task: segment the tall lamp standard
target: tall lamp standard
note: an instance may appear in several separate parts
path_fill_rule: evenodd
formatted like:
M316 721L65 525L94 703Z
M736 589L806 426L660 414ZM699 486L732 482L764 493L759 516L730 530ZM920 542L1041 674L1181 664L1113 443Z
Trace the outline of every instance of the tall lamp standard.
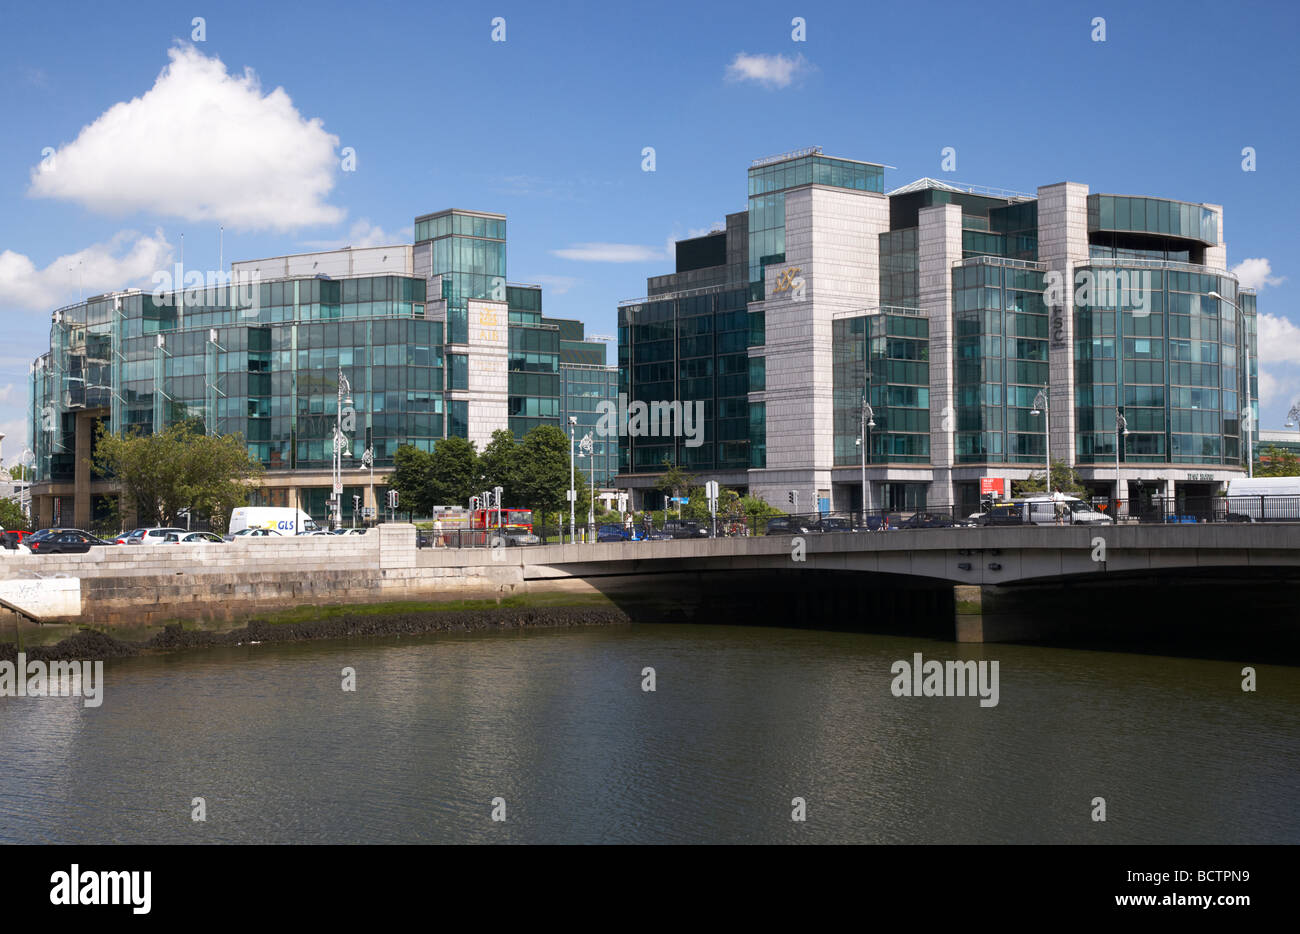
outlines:
M592 435L589 431L579 444L580 455L588 459L591 470L591 480L590 484L591 496L591 502L589 507L588 526L588 533L591 543L595 543L594 512L594 447Z
M376 504L373 508L377 509L377 503L375 503L374 490L374 477L373 473L374 465L374 450L372 445L367 447L363 453L362 460L362 468L364 469L368 467L370 472L370 484L369 497L371 502Z
M338 372L338 384L336 422L334 430L333 458L332 507L331 529L341 528L342 460L348 440L342 430L342 410L344 405L351 406L350 384L340 368ZM350 449L345 455L351 457Z
M1121 492L1120 457L1120 451L1124 443L1124 439L1129 432L1126 419L1121 410L1117 406L1116 411L1116 491L1114 515L1117 521L1122 501Z
M1046 487L1049 497L1053 495L1052 482L1050 474L1051 463L1050 456L1050 426L1049 403L1049 391L1047 385L1035 395L1034 407L1030 414L1035 416L1043 414L1045 421L1046 476L1045 474Z
M577 420L575 416L569 416L570 438L570 462L571 472L570 487L568 491L568 497L570 504L570 543L576 543L575 513L576 490L574 462L574 435Z
M1252 401L1249 394L1249 382L1247 382L1247 400L1242 412L1247 446L1247 459L1248 477L1253 477L1253 444L1254 422ZM1239 306L1216 291L1209 291L1208 296L1231 306L1237 312L1238 322L1238 333L1241 347L1245 347L1246 336L1244 330L1240 325L1243 316Z
M869 488L866 475L867 431L875 426L873 409L868 402L864 392L861 415L861 433L856 442L861 449L861 491L863 507L863 526L867 526L867 518L870 508Z

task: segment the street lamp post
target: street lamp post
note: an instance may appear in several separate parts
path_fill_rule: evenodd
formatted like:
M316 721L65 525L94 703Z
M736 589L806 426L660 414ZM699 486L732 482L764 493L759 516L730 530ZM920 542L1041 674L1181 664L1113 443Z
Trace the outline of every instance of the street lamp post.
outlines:
M369 497L372 503L375 503L376 515L377 513L377 505L374 494L374 478L373 474L374 464L374 451L372 446L366 448L362 457L362 465L363 469L368 467L370 472L370 484Z
M571 474L570 487L568 491L568 497L570 504L570 543L576 543L575 513L576 489L576 483L574 463L574 435L577 419L573 416L569 416L570 436L570 460Z
M338 383L336 421L334 431L332 492L331 529L341 528L342 462L343 454L347 439L342 430L343 410L344 405L351 406L350 384L340 367L338 373Z
M861 420L861 432L858 443L861 448L861 490L863 509L863 526L867 527L867 519L870 508L870 493L866 473L866 467L868 440L867 430L875 427L873 410L864 394L862 403Z
M1242 411L1242 421L1246 436L1248 477L1253 477L1253 436L1254 426L1253 401L1250 397L1249 380L1246 384L1247 393L1246 404ZM1245 349L1246 334L1242 324L1243 315L1239 306L1216 291L1210 291L1207 296L1230 305L1237 313L1239 347Z
M1292 405L1287 414L1287 419L1285 423L1285 427L1290 428L1296 427L1300 422L1300 402L1295 403L1297 404Z
M1127 421L1121 410L1117 406L1116 411L1116 490L1114 518L1118 521L1121 500L1120 450L1124 443L1123 439L1128 435Z
M580 455L589 460L591 477L590 487L591 491L591 502L589 507L588 528L588 535L591 543L595 543L594 514L594 445L591 433L587 433L579 444Z
M1049 403L1049 390L1047 384L1037 393L1033 403L1034 407L1030 414L1035 415L1043 414L1045 421L1045 434L1046 466L1045 485L1049 497L1053 495L1052 482L1050 474L1051 465L1050 452L1050 426Z

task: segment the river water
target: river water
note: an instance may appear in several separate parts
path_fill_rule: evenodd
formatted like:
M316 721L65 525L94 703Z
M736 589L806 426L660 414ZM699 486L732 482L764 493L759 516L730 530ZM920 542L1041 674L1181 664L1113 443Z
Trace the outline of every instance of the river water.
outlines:
M108 661L102 707L87 709L79 698L0 698L0 841L103 843L485 842L1300 843L1300 673L1289 667L1257 665L1258 691L1241 691L1241 663L1010 645L975 646L889 636L730 626L633 625L629 626L248 646ZM976 697L894 697L889 666L920 651L925 659L998 660L999 703L983 708ZM343 667L356 671L356 691L341 690ZM203 797L207 821L192 821L193 798ZM806 821L791 820L795 797L806 801ZM645 667L655 668L655 691L641 690ZM1105 798L1106 821L1091 820L1096 797ZM504 800L504 822L491 819L497 798Z

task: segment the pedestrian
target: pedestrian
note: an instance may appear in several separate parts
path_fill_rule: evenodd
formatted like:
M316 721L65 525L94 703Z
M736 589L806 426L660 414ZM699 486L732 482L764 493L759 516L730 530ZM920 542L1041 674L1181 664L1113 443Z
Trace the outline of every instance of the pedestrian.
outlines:
M434 535L435 547L443 547L445 544L443 536L443 526L440 518L436 518L433 525L434 531Z

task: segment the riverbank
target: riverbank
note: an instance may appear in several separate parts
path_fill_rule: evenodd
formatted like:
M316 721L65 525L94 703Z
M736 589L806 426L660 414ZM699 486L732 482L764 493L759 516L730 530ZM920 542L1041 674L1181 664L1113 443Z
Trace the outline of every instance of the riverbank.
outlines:
M567 602L521 598L500 601L461 601L442 603L400 603L347 606L303 606L251 619L239 628L210 629L180 622L169 622L146 639L124 640L103 630L86 627L52 644L22 646L27 659L44 661L118 658L188 649L257 644L457 632L620 625L632 622L626 613L606 601L570 598ZM0 642L0 660L15 661L19 650L15 642Z

